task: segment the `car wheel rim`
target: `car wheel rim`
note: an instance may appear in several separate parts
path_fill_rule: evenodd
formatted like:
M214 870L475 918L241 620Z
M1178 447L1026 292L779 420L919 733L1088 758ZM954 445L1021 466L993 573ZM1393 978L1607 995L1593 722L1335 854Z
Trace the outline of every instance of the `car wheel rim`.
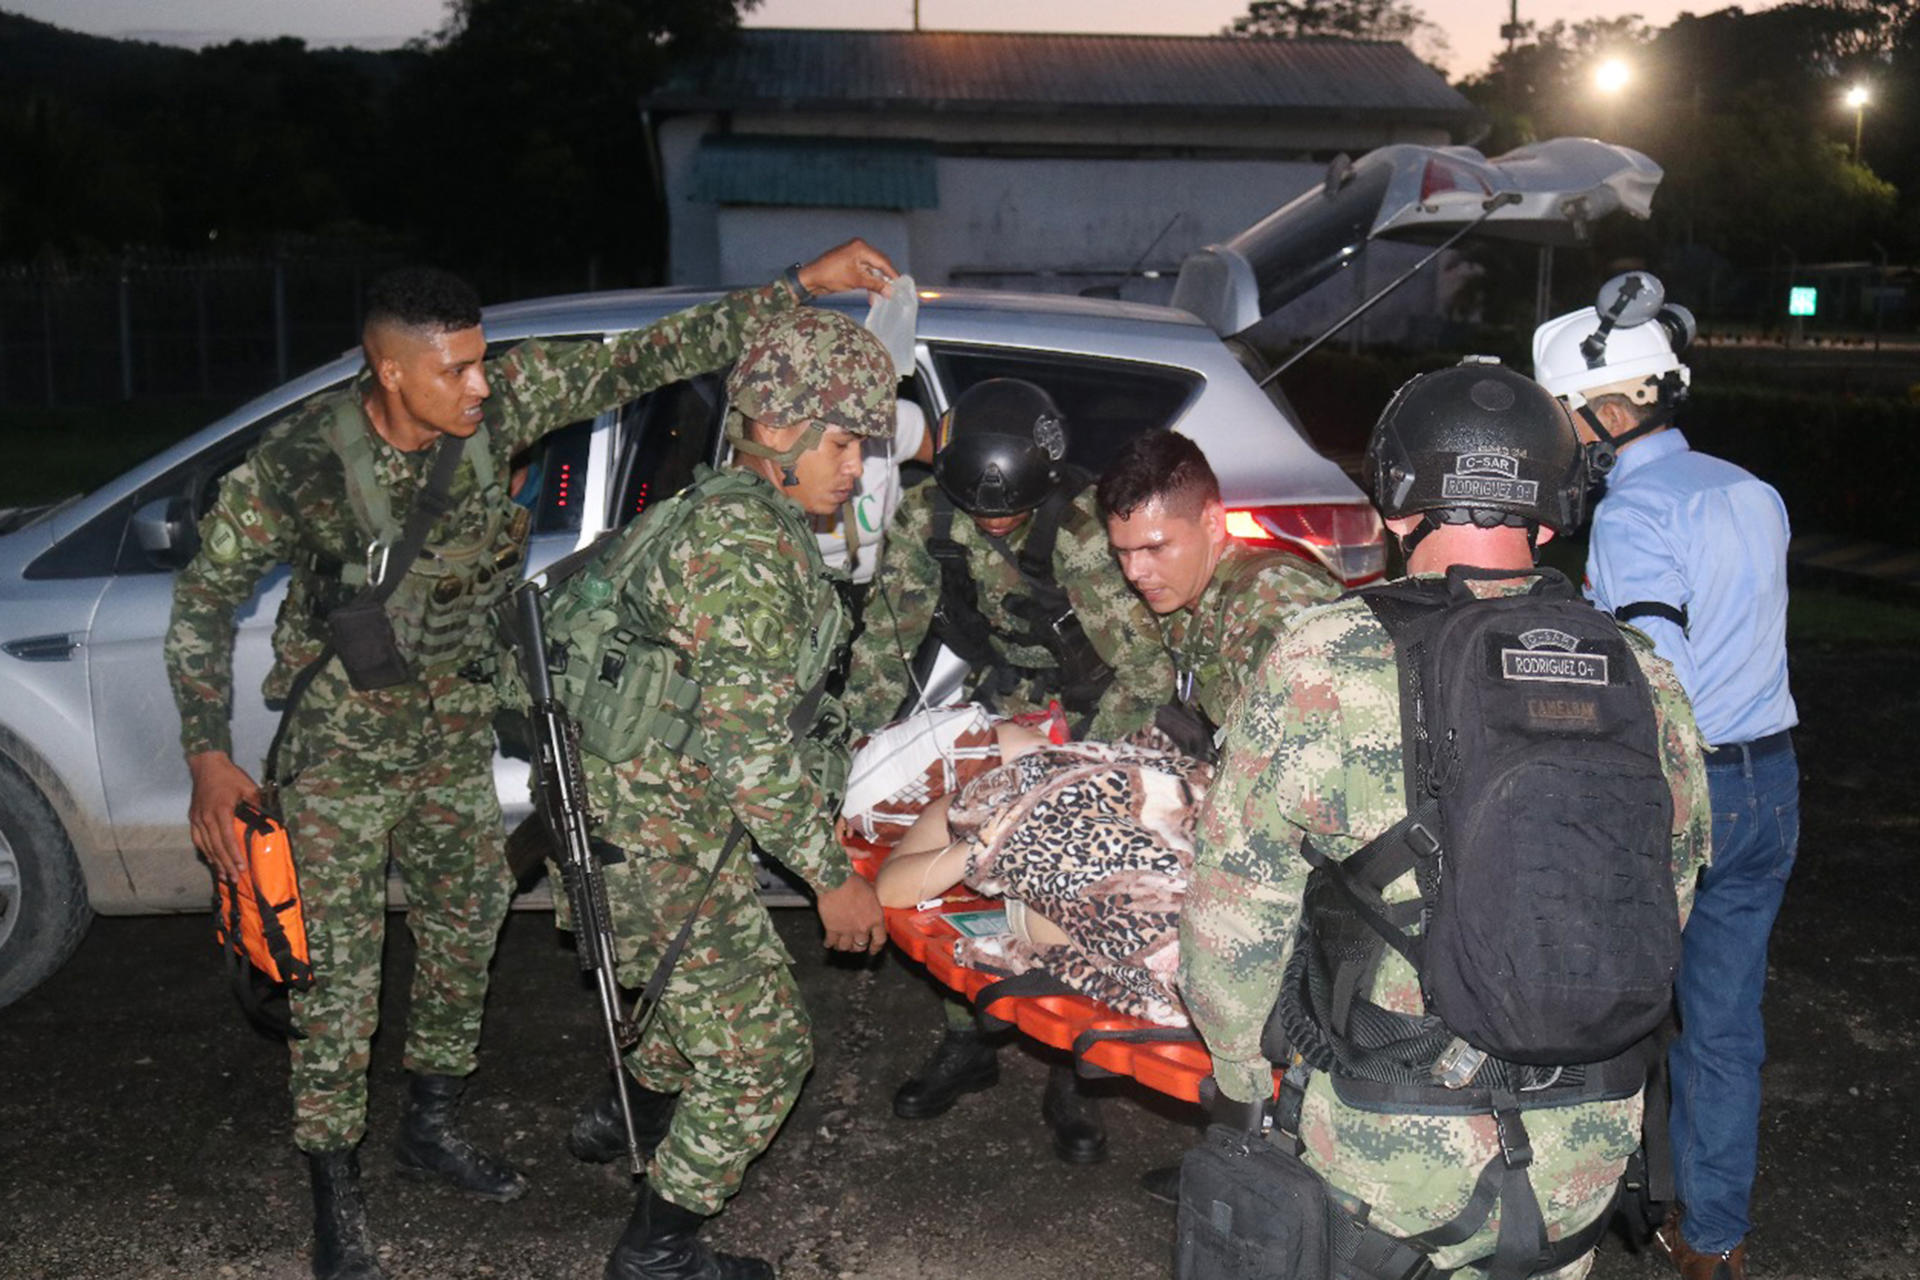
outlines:
M4 948L13 933L21 914L21 871L18 857L4 832L0 832L0 948Z

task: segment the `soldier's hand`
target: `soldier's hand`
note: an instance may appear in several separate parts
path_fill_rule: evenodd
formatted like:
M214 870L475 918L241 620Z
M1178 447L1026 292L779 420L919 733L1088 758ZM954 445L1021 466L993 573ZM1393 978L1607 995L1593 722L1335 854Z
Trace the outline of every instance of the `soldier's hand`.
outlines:
M218 877L234 884L245 867L244 853L234 831L234 806L243 801L258 805L261 797L257 784L222 751L208 751L187 757L193 784L189 816L193 841L209 861Z
M817 898L817 909L824 928L826 946L831 949L876 954L884 947L887 937L883 913L872 885L856 873L836 888L820 893Z
M831 250L801 267L798 273L801 283L815 295L861 289L887 296L891 293L890 281L899 274L887 256L860 239L856 238Z

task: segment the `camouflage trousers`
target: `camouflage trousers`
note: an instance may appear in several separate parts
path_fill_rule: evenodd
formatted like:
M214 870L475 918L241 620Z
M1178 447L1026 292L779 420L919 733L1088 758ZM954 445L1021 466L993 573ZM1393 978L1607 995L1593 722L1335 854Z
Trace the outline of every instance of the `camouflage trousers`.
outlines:
M306 765L282 800L298 868L315 983L291 1002L293 1024L306 1038L291 1041L295 1142L304 1151L337 1150L358 1143L365 1129L370 1041L378 1023L389 853L411 903L406 920L417 944L405 1053L408 1070L465 1077L474 1069L490 963L511 895L500 813L491 773L491 729L442 734L429 725L408 733L401 725L379 752L335 751Z
M646 1089L679 1096L669 1130L648 1164L647 1181L665 1198L687 1209L712 1215L738 1190L748 1164L767 1148L796 1100L812 1062L811 1023L766 910L757 898L744 847L736 849L703 905L652 1024L626 1061L633 1078ZM622 983L640 988L701 896L706 868L631 852L626 862L606 868L609 908L617 938Z
M1427 1115L1365 1111L1338 1105L1326 1074L1316 1072L1307 1090L1301 1123L1306 1159L1352 1211L1362 1202L1371 1206L1370 1221L1380 1229L1403 1237L1438 1228L1465 1209L1482 1169L1500 1153L1496 1128L1491 1115ZM1638 1098L1527 1111L1524 1118L1534 1156L1529 1175L1550 1240L1560 1240L1578 1232L1610 1208L1628 1156L1639 1146L1641 1108ZM1503 1206L1498 1205L1475 1234L1432 1255L1436 1267L1460 1267L1460 1277L1481 1276L1481 1268L1461 1265L1494 1252ZM1582 1257L1535 1280L1580 1280L1592 1268L1592 1250Z

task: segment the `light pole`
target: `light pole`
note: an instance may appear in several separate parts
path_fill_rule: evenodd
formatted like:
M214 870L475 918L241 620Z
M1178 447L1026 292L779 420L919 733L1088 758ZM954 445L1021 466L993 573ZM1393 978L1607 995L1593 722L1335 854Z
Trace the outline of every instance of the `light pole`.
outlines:
M1855 133L1853 151L1853 160L1856 165L1861 164L1864 107L1870 102L1870 92L1864 84L1857 84L1848 90L1844 98L1845 105L1853 109L1855 117Z

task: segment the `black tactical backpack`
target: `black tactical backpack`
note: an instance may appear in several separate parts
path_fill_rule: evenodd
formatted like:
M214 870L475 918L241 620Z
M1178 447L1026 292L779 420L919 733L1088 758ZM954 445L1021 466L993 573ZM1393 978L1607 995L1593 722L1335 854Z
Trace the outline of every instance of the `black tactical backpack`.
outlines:
M1342 864L1307 851L1314 866L1285 1019L1290 1039L1322 1070L1394 1086L1373 1099L1387 1108L1473 1087L1536 1087L1544 1106L1637 1090L1646 1064L1634 1053L1666 1019L1681 948L1671 872L1672 796L1661 767L1651 690L1615 622L1580 599L1562 574L1540 570L1529 593L1478 600L1467 587L1475 571L1454 570L1445 581L1414 581L1361 593L1395 641L1399 662L1409 816ZM1378 1009L1363 1000L1383 942L1405 955L1419 974L1428 1015L1416 1019ZM1379 892L1411 866L1421 891L1417 902L1385 904Z

